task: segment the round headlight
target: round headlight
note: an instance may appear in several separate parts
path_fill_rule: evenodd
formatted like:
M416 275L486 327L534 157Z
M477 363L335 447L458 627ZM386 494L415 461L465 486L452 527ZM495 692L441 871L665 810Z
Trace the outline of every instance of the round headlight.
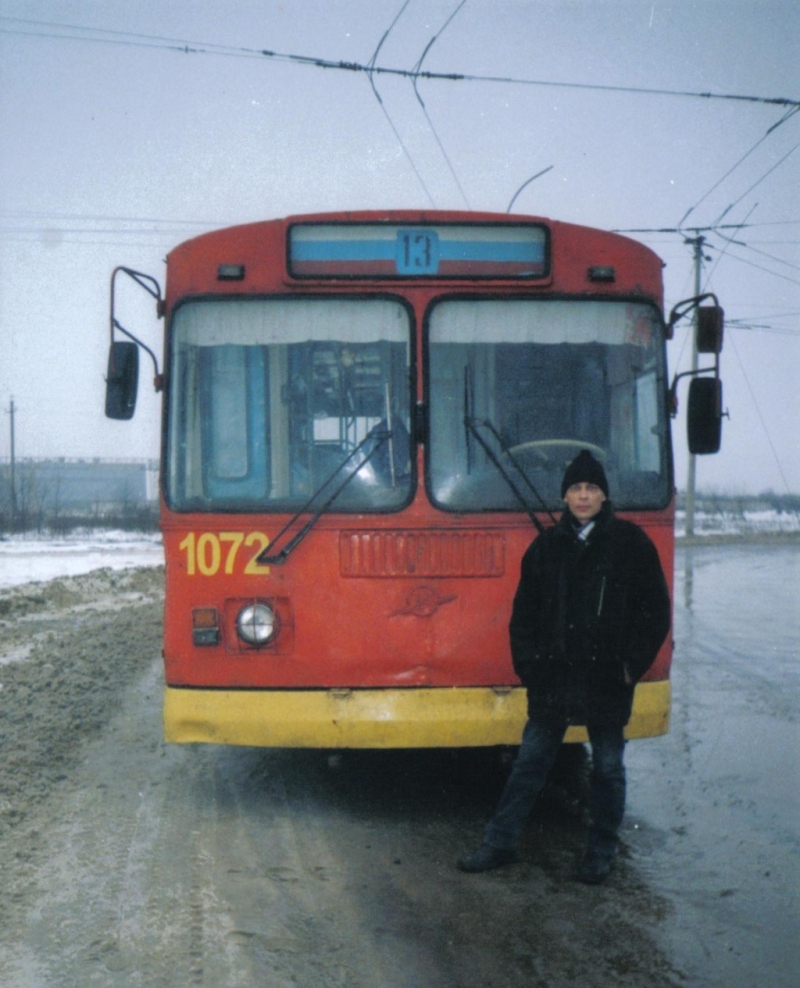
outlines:
M267 645L278 631L278 624L275 612L265 603L254 603L245 607L240 611L236 620L237 632L241 639L250 645L259 646Z

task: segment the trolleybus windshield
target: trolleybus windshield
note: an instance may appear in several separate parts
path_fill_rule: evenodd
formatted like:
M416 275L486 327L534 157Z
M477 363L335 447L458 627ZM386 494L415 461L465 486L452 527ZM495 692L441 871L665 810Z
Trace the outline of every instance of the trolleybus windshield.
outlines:
M280 298L190 301L177 308L172 324L166 499L176 510L294 510L304 505L338 469L345 476L354 472L333 506L337 511L396 510L410 499L412 474L409 438L411 319L408 309L396 299L376 298Z
M560 484L566 464L583 448L589 448L604 463L616 506L623 508L661 508L669 502L667 427L663 396L666 389L662 324L657 309L646 304L608 300L461 299L440 301L429 312L427 377L430 426L428 457L428 481L431 498L441 508L454 511L521 510L508 479L523 487L518 470L523 470L550 508L561 508Z

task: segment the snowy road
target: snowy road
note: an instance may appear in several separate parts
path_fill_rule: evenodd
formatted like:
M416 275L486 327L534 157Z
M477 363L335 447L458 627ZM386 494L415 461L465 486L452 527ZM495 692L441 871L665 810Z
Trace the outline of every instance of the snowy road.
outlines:
M494 762L427 753L353 752L331 771L319 753L163 745L160 726L160 577L157 571L108 572L0 593L4 645L14 656L1 668L4 756L0 760L2 887L0 902L0 984L23 988L164 988L275 985L327 988L575 988L794 988L800 968L798 893L800 886L800 733L798 674L800 544L686 546L677 552L673 723L670 734L628 747L629 803L619 867L607 885L590 890L570 880L584 835L580 822L557 805L541 806L531 821L519 864L485 876L462 876L453 861L475 841L497 798L501 777Z

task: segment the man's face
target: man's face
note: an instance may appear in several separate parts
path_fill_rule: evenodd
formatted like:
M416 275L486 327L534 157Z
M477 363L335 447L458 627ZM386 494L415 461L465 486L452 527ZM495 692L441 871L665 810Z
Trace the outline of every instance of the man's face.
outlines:
M575 518L584 525L597 515L606 499L606 495L599 486L584 481L570 486L565 493L564 501Z

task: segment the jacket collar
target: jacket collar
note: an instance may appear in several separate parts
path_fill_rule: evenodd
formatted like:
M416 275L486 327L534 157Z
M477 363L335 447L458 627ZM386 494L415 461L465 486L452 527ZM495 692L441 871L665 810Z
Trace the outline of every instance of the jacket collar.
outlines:
M614 512L610 501L606 500L602 505L600 510L591 521L595 523L592 532L593 536L605 532L612 523L614 518ZM566 507L559 521L558 528L564 533L576 537L582 526Z

